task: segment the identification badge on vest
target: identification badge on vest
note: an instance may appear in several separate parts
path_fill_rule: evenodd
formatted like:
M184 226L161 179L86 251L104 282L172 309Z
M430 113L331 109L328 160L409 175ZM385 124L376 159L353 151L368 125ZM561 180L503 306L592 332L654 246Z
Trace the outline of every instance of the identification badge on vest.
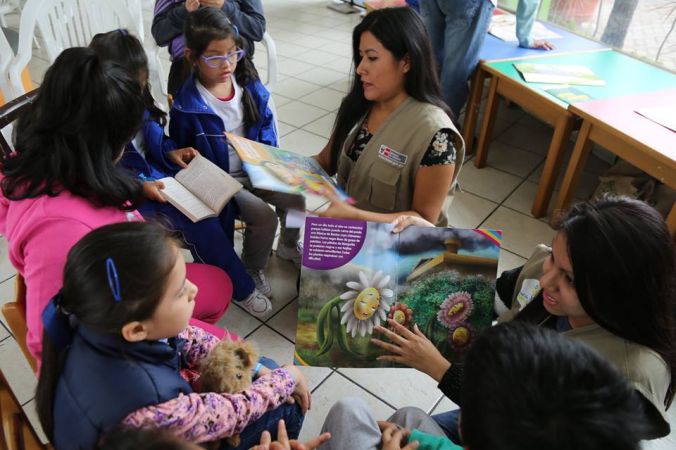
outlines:
M398 152L385 145L381 145L378 152L378 156L390 164L400 168L405 166L408 156L404 154Z

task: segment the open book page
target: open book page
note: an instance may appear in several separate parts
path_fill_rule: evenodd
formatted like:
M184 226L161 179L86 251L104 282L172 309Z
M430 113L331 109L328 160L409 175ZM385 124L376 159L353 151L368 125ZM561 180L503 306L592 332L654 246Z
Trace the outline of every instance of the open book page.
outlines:
M391 233L391 224L313 217L306 218L294 362L299 365L330 367L392 367L390 363L376 361L377 357L387 352L370 342L372 337L379 337L374 328L379 325L389 327L387 320L391 319L410 329L415 324L437 347L446 358L453 362L461 362L477 334L491 325L501 232L492 230L410 227L398 234Z
M497 38L507 42L518 42L516 31L516 16L508 13L501 14L494 14L492 17L488 32ZM540 22L535 21L531 33L531 37L535 40L546 40L561 39L562 36L550 29Z
M605 86L605 81L597 76L590 68L580 65L552 64L518 63L513 65L520 73L526 82L541 83L578 85Z
M182 184L217 214L221 212L226 204L242 187L240 183L205 157L198 155L190 162L187 168L183 169L176 175L176 179Z
M174 206L182 212L194 222L218 215L211 208L202 202L199 198L194 195L179 182L175 178L167 177L158 181L163 182L165 187L160 191L165 198Z
M313 195L323 196L327 193L331 193L344 201L350 199L332 180L315 159L253 141L230 133L226 133L227 139L240 157L253 186L262 189L308 196Z

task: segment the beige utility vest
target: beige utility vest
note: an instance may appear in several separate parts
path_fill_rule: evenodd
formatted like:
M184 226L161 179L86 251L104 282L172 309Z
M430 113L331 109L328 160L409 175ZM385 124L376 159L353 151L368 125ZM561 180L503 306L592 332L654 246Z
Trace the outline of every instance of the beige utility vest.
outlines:
M441 129L451 129L454 133L454 145L456 152L456 163L452 186L454 186L464 157L464 141L446 113L436 106L408 97L385 121L372 137L355 163L345 153L352 147L363 121L360 121L348 135L338 160L337 177L338 184L356 201L355 207L373 212L388 213L411 210L413 199L416 175L422 160L435 134ZM442 211L438 225L446 225L446 218Z

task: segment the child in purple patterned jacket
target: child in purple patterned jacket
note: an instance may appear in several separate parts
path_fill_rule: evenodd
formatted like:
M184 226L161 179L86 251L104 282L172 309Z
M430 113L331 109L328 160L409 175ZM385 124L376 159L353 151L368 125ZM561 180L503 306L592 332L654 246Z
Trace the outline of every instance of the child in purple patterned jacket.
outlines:
M219 339L198 328L188 326L198 288L186 278L185 263L176 240L161 226L135 221L105 226L91 232L76 244L69 253L64 273L63 288L50 302L44 312L43 359L36 396L41 424L57 450L93 448L103 434L120 425L134 428L151 427L164 430L177 437L196 443L214 441L240 433L241 445L237 448L247 449L256 444L265 430L275 433L279 419L285 420L290 435L297 437L310 400L306 379L297 368L290 366L273 370L257 367L256 379L247 391L234 394L194 392L185 374L194 371Z

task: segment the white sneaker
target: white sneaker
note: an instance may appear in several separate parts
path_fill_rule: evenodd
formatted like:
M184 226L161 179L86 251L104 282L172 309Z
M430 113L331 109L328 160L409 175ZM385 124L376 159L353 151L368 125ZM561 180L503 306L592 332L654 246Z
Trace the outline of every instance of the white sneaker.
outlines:
M272 305L269 299L264 295L256 289L244 300L237 303L246 310L246 311L253 315L257 317L263 317L272 310Z
M271 286L270 285L266 278L263 270L253 269L247 269L246 272L251 276L255 283L255 286L258 291L265 296L270 297L272 292Z
M284 245L283 243L279 242L276 252L277 252L277 255L280 259L292 262L296 267L300 267L302 259L302 247L300 243L292 247Z

